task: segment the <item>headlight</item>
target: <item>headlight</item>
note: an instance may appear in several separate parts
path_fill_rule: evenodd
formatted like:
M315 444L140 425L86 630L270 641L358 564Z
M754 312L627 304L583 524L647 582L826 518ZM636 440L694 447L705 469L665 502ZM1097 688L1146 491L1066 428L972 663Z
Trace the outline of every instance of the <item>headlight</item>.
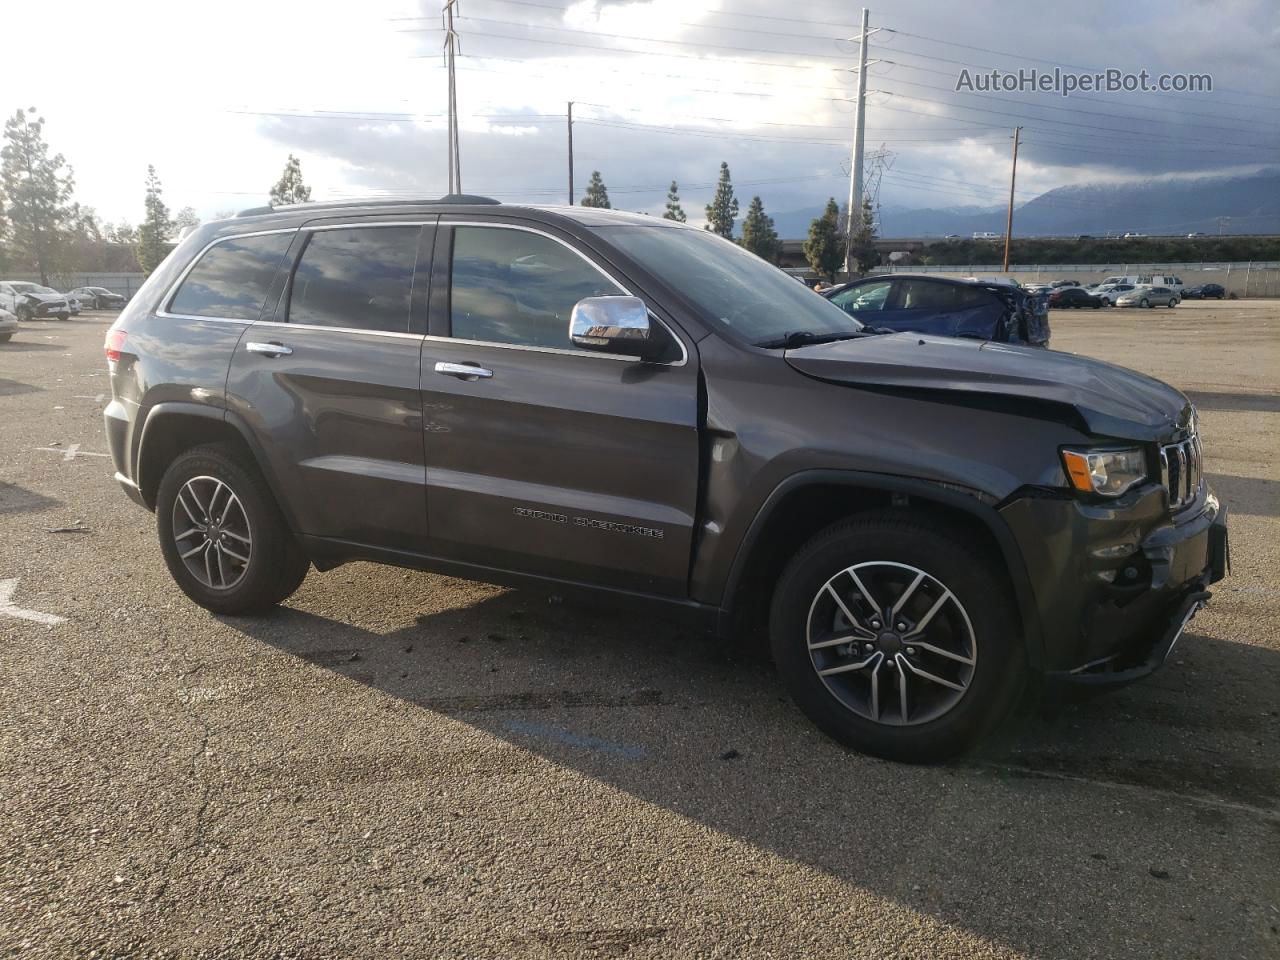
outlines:
M1083 450L1062 450L1062 457L1068 477L1073 488L1080 492L1111 497L1119 497L1146 477L1145 453L1139 448L1117 449Z

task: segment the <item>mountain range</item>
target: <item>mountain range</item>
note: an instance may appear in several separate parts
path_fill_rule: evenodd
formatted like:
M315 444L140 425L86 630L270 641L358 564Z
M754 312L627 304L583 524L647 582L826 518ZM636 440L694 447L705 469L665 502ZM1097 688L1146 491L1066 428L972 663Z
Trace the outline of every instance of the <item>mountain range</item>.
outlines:
M1246 176L1078 185L1055 188L1014 208L1014 236L1101 236L1131 232L1153 235L1218 234L1280 234L1280 169L1270 169ZM880 208L881 235L886 237L943 236L953 234L967 237L977 232L1005 233L1006 209L1003 205L990 207L910 208L899 206ZM821 206L773 214L779 236L790 240L806 236L810 222L821 213Z

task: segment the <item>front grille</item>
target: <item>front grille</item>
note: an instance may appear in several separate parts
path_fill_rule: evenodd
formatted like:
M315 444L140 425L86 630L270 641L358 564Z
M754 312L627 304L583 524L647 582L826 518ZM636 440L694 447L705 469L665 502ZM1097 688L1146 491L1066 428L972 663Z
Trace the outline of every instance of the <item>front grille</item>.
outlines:
M1175 511L1188 507L1196 501L1202 485L1202 451L1198 434L1180 442L1162 446L1160 453L1161 477L1168 497L1170 509Z

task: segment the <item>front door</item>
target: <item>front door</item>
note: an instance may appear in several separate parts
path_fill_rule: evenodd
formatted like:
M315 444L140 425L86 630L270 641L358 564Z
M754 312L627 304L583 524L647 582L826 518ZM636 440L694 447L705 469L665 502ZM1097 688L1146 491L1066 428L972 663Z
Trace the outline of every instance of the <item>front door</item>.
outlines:
M357 222L304 228L294 247L295 263L272 318L249 326L237 345L227 385L228 407L248 422L289 501L301 533L387 548L422 551L426 541L425 470L419 389L419 367L433 226L413 222L366 226Z
M585 297L629 292L569 239L522 227L441 222L432 281L432 333L423 344L422 385L430 531L434 553L468 563L671 596L686 595L699 471L697 371L692 347L650 313L657 333L669 339L669 362L646 363L574 347L567 335L572 305Z

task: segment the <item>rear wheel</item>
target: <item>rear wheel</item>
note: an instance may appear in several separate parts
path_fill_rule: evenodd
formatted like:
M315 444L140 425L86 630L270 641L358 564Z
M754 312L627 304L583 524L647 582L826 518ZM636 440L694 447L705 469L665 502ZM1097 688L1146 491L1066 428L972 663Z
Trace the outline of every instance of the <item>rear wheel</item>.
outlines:
M1178 302L1176 298L1171 298L1168 302L1167 306L1171 309L1175 308Z
M61 312L56 315L58 320L64 322L69 320L70 316L69 312Z
M964 546L964 536L900 511L885 511L837 524L812 539L791 561L778 584L771 613L771 645L778 670L797 705L830 737L861 751L905 762L934 762L959 753L1009 710L1022 685L1025 669L1011 600L1003 586L1005 578L990 560Z
M170 465L160 483L156 505L158 533L164 558L176 583L194 602L216 613L239 614L260 611L283 601L297 589L307 573L309 562L289 530L267 486L256 470L243 464L229 446L211 443L185 452Z

